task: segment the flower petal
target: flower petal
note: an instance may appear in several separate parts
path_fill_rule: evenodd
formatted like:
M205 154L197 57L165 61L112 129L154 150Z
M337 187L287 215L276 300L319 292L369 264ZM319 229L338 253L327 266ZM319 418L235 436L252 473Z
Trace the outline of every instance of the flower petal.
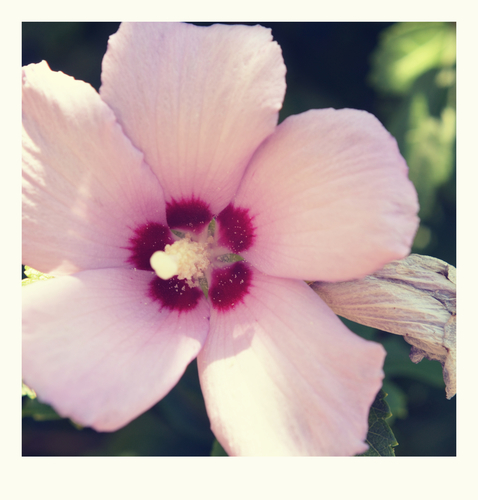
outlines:
M394 140L374 116L362 111L325 109L314 110L286 119L258 150L246 172L234 204L239 209L246 210L255 226L254 244L241 255L262 271L271 275L312 280L337 281L361 277L378 269L391 260L405 257L409 252L418 223L418 204L415 189L407 177L408 170Z
M94 427L97 431L114 431L138 416L164 397L180 378L189 362L194 359L204 342L208 331L209 308L203 297L195 309L185 312L170 311L147 296L152 273L122 269L106 269L81 272L75 275L54 279L24 287L23 330L23 375L25 383L36 391L40 400L52 405L60 415L70 418L82 425Z
M280 48L272 39L270 31L262 27L215 25L207 28L178 23L123 23L116 34L111 37L103 63L101 95L113 110L128 136L145 155L164 188L167 201L199 199L208 203L213 214L217 213L229 203L251 156L262 140L274 131L285 90L285 69Z
M23 80L23 263L43 272L54 274L67 274L86 269L125 266L130 253L126 248L136 226L147 221L166 223L164 196L158 181L143 160L143 156L124 135L112 112L91 86L61 73L51 71L46 62L25 66Z
M198 357L199 376L213 432L229 455L351 455L363 452L368 448L364 443L367 434L369 409L380 387L383 376L382 368L385 352L381 345L366 341L350 332L323 302L303 282L271 277L255 272L250 290L243 303L225 312L211 308L211 330L205 345Z

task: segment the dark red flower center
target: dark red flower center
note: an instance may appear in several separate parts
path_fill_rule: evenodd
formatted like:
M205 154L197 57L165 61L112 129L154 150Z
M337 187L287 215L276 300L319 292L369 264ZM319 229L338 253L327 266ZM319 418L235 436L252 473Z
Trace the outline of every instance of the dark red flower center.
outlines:
M131 253L127 262L137 269L154 272L150 262L152 255L156 252L170 253L177 246L173 245L178 238L171 233L171 229L186 231L190 240L208 242L206 235L207 227L213 217L208 204L196 197L185 200L172 200L166 206L167 226L156 222L148 222L136 228L128 248ZM210 282L208 292L212 307L219 311L227 311L242 302L247 294L252 280L252 271L248 264L243 261L227 263L222 260L211 260ZM255 233L252 219L247 208L234 207L231 203L216 218L217 233L211 246L224 247L223 255L232 252L236 254L249 248L253 244ZM149 289L149 296L168 310L185 311L195 309L204 294L198 284L186 279L178 279L177 275L169 279L163 279L154 274ZM218 255L217 249L211 248L211 254ZM166 245L171 245L165 251Z

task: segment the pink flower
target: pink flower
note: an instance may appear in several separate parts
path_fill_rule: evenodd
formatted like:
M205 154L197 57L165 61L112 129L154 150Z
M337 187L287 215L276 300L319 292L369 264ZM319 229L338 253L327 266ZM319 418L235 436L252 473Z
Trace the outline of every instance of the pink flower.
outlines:
M417 198L394 140L371 114L353 110L311 110L276 125L285 90L285 68L279 47L263 27L142 23L124 24L111 39L103 62L102 85L99 96L88 84L50 70L45 62L23 68L23 263L59 278L24 287L23 376L43 401L52 405L62 415L101 431L115 431L162 399L180 378L188 364L197 356L200 381L213 431L229 455L352 455L366 451L367 414L382 381L383 347L352 334L303 280L341 281L362 277L408 254L417 225ZM232 262L220 258L221 254L240 254L245 260ZM216 232L208 236L208 225L215 215ZM207 299L199 286L206 280L209 288Z

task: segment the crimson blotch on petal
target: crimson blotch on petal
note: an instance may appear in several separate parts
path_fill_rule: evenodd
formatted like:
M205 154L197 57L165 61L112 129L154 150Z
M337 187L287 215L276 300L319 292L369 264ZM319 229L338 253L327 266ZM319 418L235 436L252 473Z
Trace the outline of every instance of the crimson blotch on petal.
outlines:
M213 307L222 311L227 311L243 301L248 291L251 284L251 271L246 263L242 262L237 262L224 268L213 270L211 283L209 294Z
M190 287L185 280L180 280L175 277L166 280L156 277L150 283L149 296L158 301L161 306L174 311L186 311L195 308L202 296L202 293L200 289L196 287Z
M148 222L135 229L135 236L130 239L130 247L128 247L131 252L128 262L132 264L136 269L143 270L153 270L150 264L151 257L155 251L160 251L164 250L165 246L174 242L172 235L168 227L164 225L152 222Z
M242 208L235 207L233 204L229 204L217 217L219 237L219 243L228 248L233 252L238 254L250 248L253 243L255 236L252 218L249 214L249 210Z
M203 229L212 219L212 215L208 205L201 200L193 197L192 199L178 201L174 200L166 203L166 212L168 224L172 229L183 229L197 232Z

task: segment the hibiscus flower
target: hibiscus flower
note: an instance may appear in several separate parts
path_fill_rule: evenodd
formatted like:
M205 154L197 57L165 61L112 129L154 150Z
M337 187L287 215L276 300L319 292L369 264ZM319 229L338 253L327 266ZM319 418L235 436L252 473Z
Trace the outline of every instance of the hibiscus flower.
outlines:
M23 380L61 415L100 431L116 431L151 407L169 392L196 356L200 381L213 433L230 455L351 455L364 452L369 408L381 386L384 349L353 334L303 280L338 281L360 278L408 254L417 225L418 200L395 141L372 114L354 110L313 110L277 123L285 91L285 68L280 49L268 29L258 26L198 26L176 23L126 23L110 38L102 69L102 84L99 95L90 85L49 69L46 61L23 68L23 263L58 278L24 288L23 323Z

